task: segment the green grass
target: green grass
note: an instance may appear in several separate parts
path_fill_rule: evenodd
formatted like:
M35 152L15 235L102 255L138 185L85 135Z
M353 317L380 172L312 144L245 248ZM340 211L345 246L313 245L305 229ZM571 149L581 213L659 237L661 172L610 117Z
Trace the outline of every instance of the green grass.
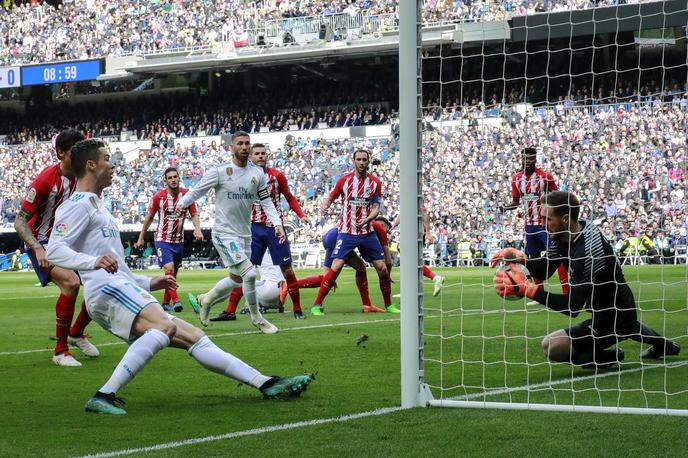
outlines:
M205 331L222 347L268 374L315 374L316 380L301 398L288 401L264 401L256 390L206 371L184 352L170 348L158 354L145 370L120 393L127 401L127 416L115 418L85 414L82 407L89 396L105 382L126 349L122 343L93 323L88 329L101 351L101 358L90 360L75 352L84 365L80 368L59 368L50 363L57 287L36 288L34 274L8 273L0 275L0 390L4 415L0 430L0 456L72 456L149 446L311 420L327 419L399 405L399 323L396 317L382 314L362 315L351 272L344 271L337 292L326 299L326 316L296 322L289 313L267 315L282 331L274 336L259 335L242 314L236 322L214 323ZM438 299L426 295L426 378L436 397L477 396L477 400L567 404L575 388L575 404L666 407L688 409L688 366L681 365L684 355L667 360L675 366L641 367L638 343L623 342L627 358L621 368L593 378L591 371L545 363L540 347L542 335L570 324L568 318L519 302L504 302L492 292L490 269L445 270L447 288ZM562 456L589 454L611 456L684 456L686 419L678 417L457 409L421 408L350 420L196 443L152 452L156 456L498 456L544 454ZM626 268L642 312L642 320L687 347L688 289L686 266ZM186 306L186 292L205 292L222 275L221 271L181 271L180 292ZM531 385L531 388L485 397L485 390ZM372 301L380 306L380 294L371 272ZM302 290L302 303L311 304L317 290ZM198 321L188 306L180 315L194 325ZM568 383L547 386L546 382L562 380ZM362 334L369 338L357 345Z

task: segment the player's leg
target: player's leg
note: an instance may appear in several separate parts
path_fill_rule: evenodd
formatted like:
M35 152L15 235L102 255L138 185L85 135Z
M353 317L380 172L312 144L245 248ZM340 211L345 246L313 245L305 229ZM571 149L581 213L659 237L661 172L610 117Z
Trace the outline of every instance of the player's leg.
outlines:
M385 263L384 254L378 238L373 232L359 239L358 249L363 259L371 263L376 270L379 278L380 289L382 293L385 310L391 313L400 313L400 310L391 303L391 280L389 272Z
M543 352L548 359L555 362L566 362L586 368L608 368L624 359L624 351L618 348L609 349L619 341L618 336L614 335L612 330L602 329L598 334L592 330L592 320L587 320L570 328L556 331L546 336L542 342Z
M154 241L159 267L164 271L165 275L172 272L174 268L174 256L169 244L165 242ZM170 290L165 288L162 304L163 311L170 312L174 309L170 306L171 297Z
M355 270L355 282L361 298L362 310L364 313L375 312L384 312L384 310L372 305L369 294L369 289L365 263L359 256L354 253L352 253L347 259L346 263Z
M321 286L324 275L312 275L298 279L298 284L299 288L307 288L305 289L314 288L318 288Z
M249 260L245 252L239 263L230 266L230 272L241 277L242 281L242 287L246 303L250 313L252 322L262 333L269 334L273 334L278 332L278 328L265 319L260 312L256 297L255 285L256 281L256 271L255 267ZM250 240L244 240L243 248L250 250ZM241 256L234 256L238 260Z
M236 310L240 301L243 296L243 289L240 287L235 289L230 293L227 306L219 315L215 317L209 320L215 322L224 321L236 321Z
M184 243L178 243L173 245L173 263L171 271L168 265L163 267L166 275L174 276L175 280L182 262ZM181 302L176 289L169 289L169 293L171 305L174 312L178 313L183 311L183 306Z
M347 234L338 234L331 255L331 267L327 268L323 280L311 311L312 315L318 316L324 314L323 302L329 292L333 287L346 261L357 245L358 237Z
M263 232L262 239L269 251L271 259L274 265L279 266L285 279L288 293L292 301L294 317L303 320L304 316L301 308L298 282L292 266L292 260L289 242L280 243L274 232L274 228L265 226L261 226L260 230ZM251 246L252 254L252 261L256 265L260 265L265 251L263 248L260 253L255 253L254 249L257 245L252 242ZM260 255L260 262L254 262L258 260L258 255Z
M445 277L438 275L431 270L430 270L428 266L423 265L422 268L424 277L430 279L434 284L433 296L438 296L443 286L445 279Z
M525 242L524 251L529 258L539 258L542 256L542 252L547 250L548 240L546 230L543 226L535 226L525 225ZM543 287L543 280L533 277L533 281L541 288ZM538 305L537 301L532 300L527 302L527 305Z
M650 327L638 320L634 325L635 331L630 335L630 339L645 344L651 345L642 351L640 356L644 359L655 359L662 358L666 356L674 356L680 354L680 346L674 342L662 336Z
M89 341L85 334L85 328L92 320L87 310L85 301L82 301L80 312L75 321L73 322L69 332L68 342L70 346L74 346L80 349L87 357L98 357L100 354L96 346Z

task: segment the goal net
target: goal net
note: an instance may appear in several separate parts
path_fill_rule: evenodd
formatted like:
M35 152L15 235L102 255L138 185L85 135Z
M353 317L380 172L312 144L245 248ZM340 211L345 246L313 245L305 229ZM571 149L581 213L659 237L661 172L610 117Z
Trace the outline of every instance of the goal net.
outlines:
M526 230L532 232L531 205L536 205L533 189L520 189L519 206L508 210L513 198L512 177L524 168L522 148L536 148L535 167L552 174L556 188L574 193L580 200L580 219L606 239L614 252L599 256L616 256L633 295L638 321L680 346L688 346L688 265L686 259L686 133L688 129L688 104L686 27L688 18L685 1L646 2L570 10L571 2L547 2L549 11L528 11L487 1L482 9L459 12L464 22L424 27L421 71L423 200L430 214L432 233L423 247L423 262L433 268L448 267L445 286L438 298L426 293L421 303L419 388L419 403L428 405L688 415L688 367L685 352L659 359L641 356L651 346L619 323L627 316L612 311L624 290L618 276L615 285L596 282L601 262L590 268L591 298L581 308L570 297L564 311L580 312L573 317L527 298L509 301L497 295L493 282L495 270L487 266L488 260L504 246L525 250ZM601 327L584 329L593 308L598 318L604 313L603 287L618 343L600 338ZM587 351L597 355L609 350L616 356L608 366L582 356ZM560 295L563 289L556 271L544 284L545 291ZM554 338L563 334L581 342L565 346ZM547 261L544 245L530 256ZM596 252L589 246L584 257ZM573 260L570 269L582 265Z

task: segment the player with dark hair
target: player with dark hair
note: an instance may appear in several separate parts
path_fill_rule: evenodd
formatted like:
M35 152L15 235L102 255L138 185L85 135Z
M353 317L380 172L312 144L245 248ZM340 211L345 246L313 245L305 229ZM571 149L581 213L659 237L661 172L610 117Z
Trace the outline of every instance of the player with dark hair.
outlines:
M143 222L143 226L135 246L139 249L143 249L145 235L156 214L158 215L158 226L155 232L154 241L159 263L166 275L170 275L176 278L181 265L184 246L184 224L186 213L178 217L175 212L176 206L180 199L186 194L187 190L180 187L180 179L178 171L175 167L168 167L164 172L164 179L166 187L155 194L150 205L148 214ZM180 312L184 309L175 289L165 290L162 306L165 311ZM203 236L200 225L200 221L195 204L191 204L188 209L194 228L194 239L202 242Z
M536 167L537 152L535 148L527 147L521 151L522 170L513 175L511 184L512 192L512 202L503 207L500 211L516 209L523 202L525 225L525 253L532 258L540 257L542 253L548 249L548 233L541 223L541 207L540 200L546 193L558 190L552 174ZM561 267L558 271L563 293L566 294L568 290L568 280L565 268ZM541 278L534 277L536 284L542 284Z
M69 352L69 345L77 346L88 357L99 357L99 351L84 335L85 328L91 320L83 302L77 320L72 324L76 301L80 287L80 279L75 271L52 265L46 258L45 247L53 230L62 231L66 229L61 226L54 226L56 209L72 194L76 185L71 158L71 151L74 144L86 137L78 131L69 129L61 132L55 139L55 147L59 163L45 168L33 181L17 215L14 226L17 233L23 241L32 264L42 287L52 280L60 289L61 293L56 303L56 343L53 360L57 366L82 366Z
M78 182L76 191L56 213L56 224L65 227L63 231L53 231L48 244L47 255L49 260L65 269L78 269L83 279L89 312L103 328L125 341L129 346L110 378L88 401L84 409L88 412L116 415L126 414L123 400L117 396L118 392L136 377L159 351L169 346L183 349L202 366L208 370L255 387L267 398L298 397L312 381L309 376L275 377L266 376L240 359L220 348L199 329L179 318L164 312L159 304L149 292L153 290L176 288L176 280L170 276L149 277L133 274L125 263L123 248L116 220L103 204L101 192L111 184L114 171L106 145L98 140L83 140L73 147L73 163Z
M338 224L338 234L332 254L333 258L332 265L325 274L311 313L316 316L323 315L323 301L334 284L350 253L357 247L363 259L372 263L378 274L386 311L392 313L400 313L399 309L391 303L391 280L380 241L375 234L372 223L379 214L382 184L378 178L368 173L370 158L370 151L358 149L353 152L353 163L356 170L341 177L323 204L322 211L324 215L332 203L341 197L342 209Z
M532 275L545 280L563 265L568 270L570 287L566 294L554 294L529 281L523 272L517 269L507 272L499 269L494 279L496 291L502 296L509 295L526 296L551 309L572 317L587 309L591 312L592 318L570 328L558 330L546 336L542 343L544 353L551 361L565 362L590 368L607 368L624 359L624 351L619 348L610 348L618 343L629 338L651 346L642 351L641 358L659 358L678 354L681 348L639 321L633 293L627 283L613 248L597 227L586 221L578 220L580 204L576 196L568 192L556 191L544 195L541 199L543 221L552 242L544 258L528 259L524 253L513 248L506 248L496 253L490 263L494 267L498 261L524 263Z

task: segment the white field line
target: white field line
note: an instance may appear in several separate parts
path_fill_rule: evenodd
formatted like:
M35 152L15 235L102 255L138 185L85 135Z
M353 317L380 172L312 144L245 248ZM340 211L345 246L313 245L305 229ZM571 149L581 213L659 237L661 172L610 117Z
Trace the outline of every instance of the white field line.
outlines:
M280 332L295 331L350 326L391 322L399 322L398 318L392 319L384 319L365 321L359 321L340 323L335 323L306 326L301 326L285 328L280 328ZM0 356L8 356L25 354L29 353L46 352L53 351L53 348L45 348L43 349L37 349L16 351L0 352ZM246 335L256 334L260 334L260 331L256 330L249 331L245 331L213 334L207 334L211 338ZM124 345L126 343L122 341L100 343L96 346L100 347L120 345Z
M372 411L363 412L335 417L310 420L263 427L228 433L159 444L146 447L125 449L82 456L81 458L101 458L127 455L137 453L144 453L180 447L184 446L223 440L234 438L287 430L304 427L332 423L340 423L367 417L377 416L401 410L402 408L397 406L377 409Z

